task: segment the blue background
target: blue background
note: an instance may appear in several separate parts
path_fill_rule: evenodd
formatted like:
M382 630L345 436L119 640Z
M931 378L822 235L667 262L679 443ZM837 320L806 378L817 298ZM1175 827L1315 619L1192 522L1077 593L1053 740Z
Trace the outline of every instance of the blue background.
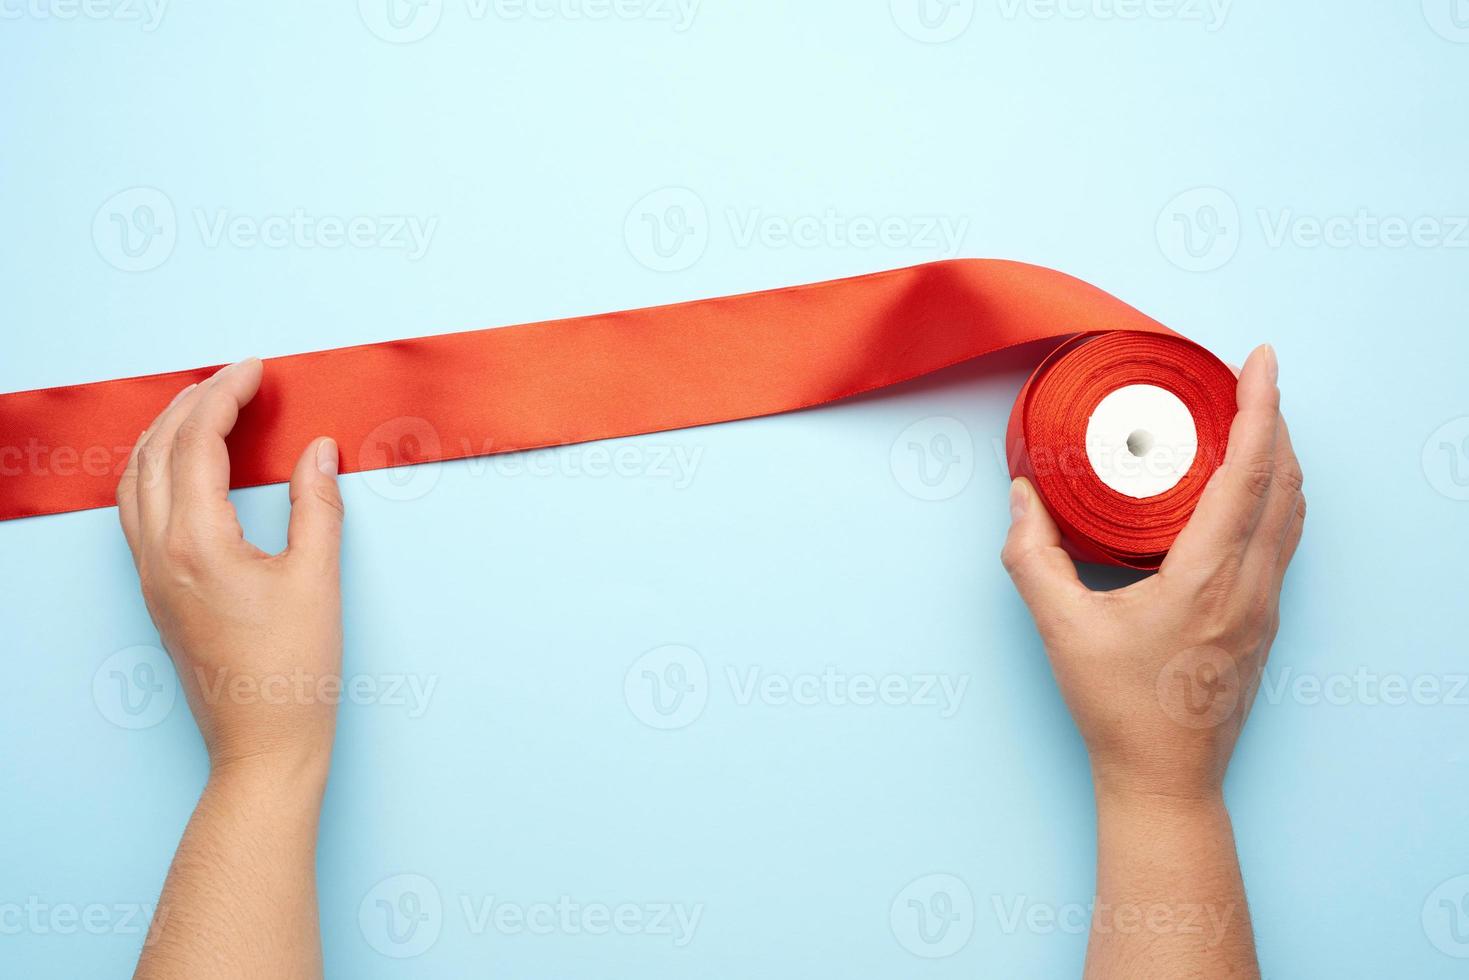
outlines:
M1469 31L1455 29L1450 0L1289 4L1236 0L1222 24L1203 6L1122 18L1108 2L959 4L927 32L907 2L703 3L681 24L657 6L516 8L430 0L397 41L377 2L180 4L141 24L125 4L76 10L7 0L0 26L1 391L775 287L948 256L923 229L933 215L965 224L959 252L1054 265L1097 283L1238 362L1255 342L1273 340L1313 511L1283 602L1281 636L1227 784L1265 972L1271 976L1461 976L1436 898L1463 898L1469 804L1464 608L1469 416L1466 259ZM1077 928L1007 927L997 909L1085 905L1093 888L1093 813L1085 758L1033 631L996 558L1006 527L1005 476L992 448L1033 355L962 368L882 395L800 414L624 441L628 474L587 475L585 446L536 456L534 471L474 460L424 468L406 485L345 477L347 673L437 684L419 716L389 698L344 705L319 850L321 909L328 976L1058 976L1078 974L1086 937ZM0 605L6 678L0 696L0 975L38 977L126 975L143 938L114 908L152 902L205 773L205 757L182 698L153 725L127 729L107 692L119 652L156 643L112 509L0 524ZM461 901L527 905L564 896L577 903L703 906L690 944L660 933L475 931ZM849 675L968 678L957 712L928 704L743 702L729 676L819 674L830 665ZM390 231L392 215L438 218L427 249L215 242L200 228L224 213L250 223L299 210ZM973 898L969 939L941 960L894 928L910 881L953 874ZM650 727L639 657L672 643L692 649L707 671L702 714L675 731ZM404 874L424 876L443 909L418 924L436 940L417 956L373 924L377 898L399 899ZM1289 685L1355 676L1439 681L1444 693L1391 704L1368 680L1331 702ZM274 486L234 495L249 535L267 548L283 543L286 491ZM1416 244L1387 244L1358 222L1331 245L1311 239L1310 221L1358 216L1426 221ZM887 243L822 229L795 244L778 233L832 213L835 227L894 217ZM20 920L25 905L107 908L96 931ZM113 214L160 230L130 273ZM686 481L657 462L680 451L698 463ZM751 215L775 218L774 233L745 237Z

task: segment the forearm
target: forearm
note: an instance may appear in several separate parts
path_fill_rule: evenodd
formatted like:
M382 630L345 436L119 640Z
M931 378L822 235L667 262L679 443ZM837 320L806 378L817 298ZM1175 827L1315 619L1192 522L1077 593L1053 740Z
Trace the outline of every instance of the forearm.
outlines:
M324 760L287 772L263 768L237 768L212 775L188 824L167 877L154 921L135 974L141 980L210 980L239 977L318 978L322 972L315 880L315 847L326 766Z
M1097 897L1085 967L1086 980L1167 980L1259 977L1251 926L1230 819L1222 798L1199 801L1131 795L1097 789L1098 826Z

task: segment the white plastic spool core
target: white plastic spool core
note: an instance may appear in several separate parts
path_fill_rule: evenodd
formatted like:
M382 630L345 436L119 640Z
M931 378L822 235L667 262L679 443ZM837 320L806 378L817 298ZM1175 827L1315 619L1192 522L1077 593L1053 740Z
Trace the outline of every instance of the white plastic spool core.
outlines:
M1129 497L1143 499L1161 494L1176 486L1188 472L1197 452L1197 432L1193 417L1183 402L1171 392L1154 385L1140 384L1119 388L1102 399L1088 421L1086 440L1088 461L1101 482L1112 489Z

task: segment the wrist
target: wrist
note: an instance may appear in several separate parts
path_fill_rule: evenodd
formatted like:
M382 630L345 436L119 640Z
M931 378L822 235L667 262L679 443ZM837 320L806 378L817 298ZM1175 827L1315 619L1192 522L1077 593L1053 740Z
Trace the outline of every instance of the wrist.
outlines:
M1093 752L1091 766L1095 792L1099 803L1106 801L1127 805L1135 803L1178 808L1206 808L1213 805L1222 805L1224 768L1195 759L1171 760L1166 758L1120 759L1099 756Z
M1249 913L1239 869L1232 825L1221 791L1178 793L1175 784L1165 783L1162 789L1099 780L1097 784L1097 896L1086 975L1134 975L1139 958L1164 964L1166 975L1258 977Z
M1122 779L1094 774L1094 792L1098 813L1138 816L1150 816L1186 818L1192 816L1213 817L1228 813L1221 786L1181 786L1171 783L1157 785L1145 780Z
M275 802L290 808L319 807L325 788L330 766L330 746L319 749L212 757L206 791L221 796L246 797L259 802Z

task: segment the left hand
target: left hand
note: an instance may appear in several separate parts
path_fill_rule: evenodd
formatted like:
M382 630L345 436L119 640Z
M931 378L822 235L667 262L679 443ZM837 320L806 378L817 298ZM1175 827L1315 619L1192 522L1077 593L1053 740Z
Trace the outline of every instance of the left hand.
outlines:
M228 497L230 474L225 438L261 384L263 362L253 358L225 367L204 383L183 389L139 438L117 490L120 519L138 571L147 608L170 655L209 752L212 772L259 765L326 776L340 691L342 646L339 552L343 507L337 484L338 450L331 438L318 438L306 447L290 479L291 516L287 549L272 556L247 543Z

